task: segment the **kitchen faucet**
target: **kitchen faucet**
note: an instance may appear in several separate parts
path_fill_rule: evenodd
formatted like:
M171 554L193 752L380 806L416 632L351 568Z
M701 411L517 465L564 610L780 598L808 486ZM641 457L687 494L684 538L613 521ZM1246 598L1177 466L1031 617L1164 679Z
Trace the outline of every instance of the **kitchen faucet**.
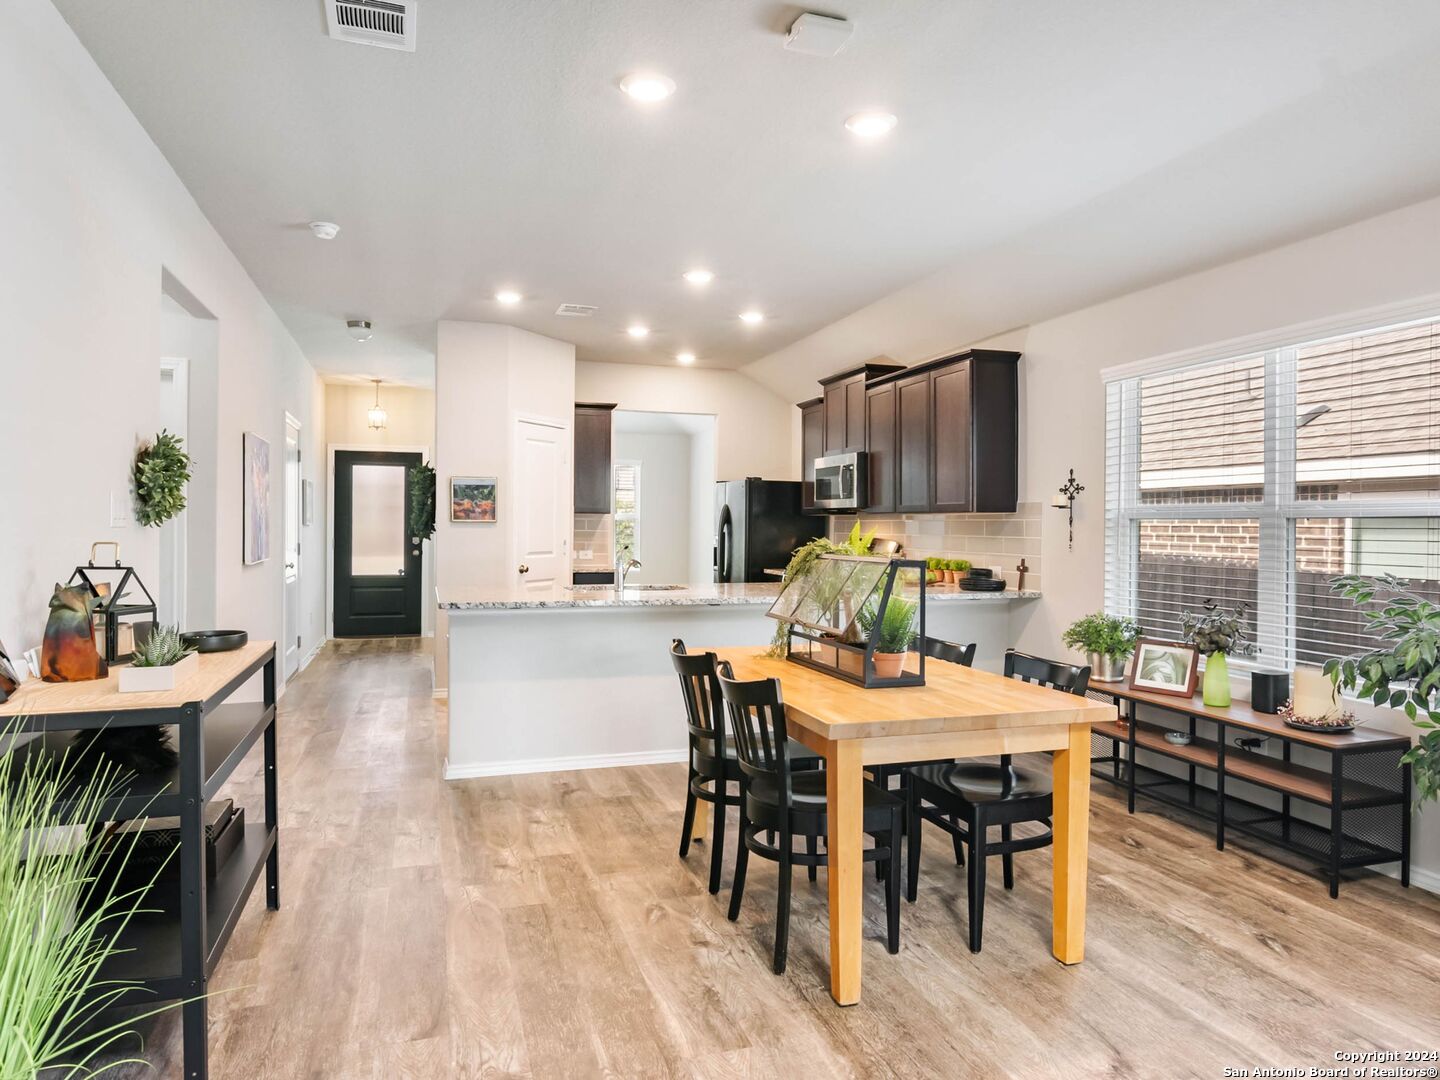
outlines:
M616 574L616 580L615 585L617 589L623 590L628 572L633 569L643 567L640 562L622 551L617 553L615 566Z

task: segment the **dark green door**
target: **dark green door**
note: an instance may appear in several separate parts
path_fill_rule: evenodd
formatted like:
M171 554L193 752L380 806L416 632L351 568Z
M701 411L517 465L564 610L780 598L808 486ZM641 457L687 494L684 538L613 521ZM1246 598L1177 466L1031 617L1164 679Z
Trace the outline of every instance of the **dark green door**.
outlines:
M421 463L421 454L386 451L336 451L334 509L334 632L337 637L419 635L421 627L421 543L406 532L410 470Z

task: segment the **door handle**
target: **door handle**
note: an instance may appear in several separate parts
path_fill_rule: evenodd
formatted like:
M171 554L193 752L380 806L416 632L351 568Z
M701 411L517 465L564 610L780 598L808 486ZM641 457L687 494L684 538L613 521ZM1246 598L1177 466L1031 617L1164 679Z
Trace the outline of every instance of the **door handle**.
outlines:
M525 564L521 563L517 568L518 572L523 575L528 573L530 568Z
M398 571L399 576L405 576L405 570L403 566Z

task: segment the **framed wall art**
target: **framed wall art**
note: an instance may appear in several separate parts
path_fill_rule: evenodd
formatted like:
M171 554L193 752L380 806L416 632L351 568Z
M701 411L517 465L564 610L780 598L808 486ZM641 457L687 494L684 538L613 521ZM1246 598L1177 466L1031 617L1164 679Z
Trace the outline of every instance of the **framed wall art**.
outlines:
M493 477L450 477L450 521L460 523L495 523L497 519L497 479Z
M245 432L243 436L243 561L247 566L268 560L270 553L270 450L268 442L262 437L252 432Z

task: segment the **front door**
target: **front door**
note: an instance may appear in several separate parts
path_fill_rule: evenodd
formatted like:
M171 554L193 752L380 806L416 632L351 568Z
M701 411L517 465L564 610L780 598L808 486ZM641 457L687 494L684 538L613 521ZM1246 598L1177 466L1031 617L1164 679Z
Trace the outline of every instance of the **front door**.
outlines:
M421 627L421 547L406 533L410 470L422 462L422 454L385 451L335 451L334 534L334 632L337 637L418 635Z
M571 434L568 427L530 420L517 420L515 449L516 481L513 488L515 580L523 589L539 591L569 584L569 544L572 527L573 488L569 465Z

